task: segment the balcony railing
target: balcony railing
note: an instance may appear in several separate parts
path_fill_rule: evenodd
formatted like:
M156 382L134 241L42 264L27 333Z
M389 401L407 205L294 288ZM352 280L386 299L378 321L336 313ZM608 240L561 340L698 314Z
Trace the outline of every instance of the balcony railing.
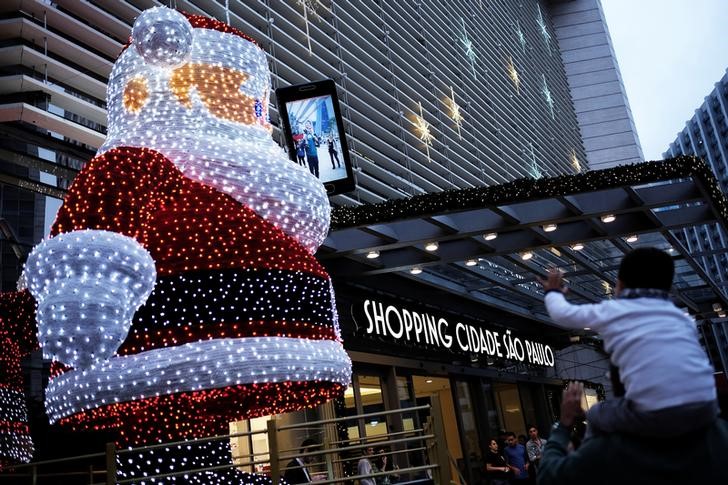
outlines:
M235 468L239 470L268 476L273 484L286 483L283 478L291 461L298 457L306 462L309 474L315 482L322 485L340 483L357 485L362 478L378 478L389 477L391 483L444 485L465 482L449 457L439 400L433 396L432 404L401 409L319 420L319 421L289 424L276 417L269 419L265 429L170 443L163 443L134 448L119 449L112 443L108 443L104 452L8 467L0 475L0 483L27 484L39 485L52 483L100 485L144 483L167 483L175 478L183 484L186 476ZM233 452L230 464L126 478L117 474L117 463L125 461L125 456L182 445L211 443L240 438L267 438L268 452ZM430 414L421 427L414 426L378 435L341 440L337 431L337 425L376 420L403 423L403 416L412 416L413 413ZM366 475L357 475L357 463L365 454L372 463L384 454L390 463L387 469ZM324 437L316 446L304 451L297 448L284 447L282 443L294 443L292 437L303 435ZM366 454L368 448L387 451ZM105 463L105 469L101 469L100 463Z

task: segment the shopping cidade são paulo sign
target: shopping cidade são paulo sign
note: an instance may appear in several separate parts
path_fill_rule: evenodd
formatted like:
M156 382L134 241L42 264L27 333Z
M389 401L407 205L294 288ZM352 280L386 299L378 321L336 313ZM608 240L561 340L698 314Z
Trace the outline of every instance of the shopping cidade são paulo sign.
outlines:
M468 323L449 320L444 316L431 313L414 311L392 303L386 303L373 299L366 299L352 305L352 312L360 333L383 338L393 343L406 343L424 347L444 349L459 353L480 354L543 366L554 367L554 353L550 346L542 343L517 337L509 330L492 330Z

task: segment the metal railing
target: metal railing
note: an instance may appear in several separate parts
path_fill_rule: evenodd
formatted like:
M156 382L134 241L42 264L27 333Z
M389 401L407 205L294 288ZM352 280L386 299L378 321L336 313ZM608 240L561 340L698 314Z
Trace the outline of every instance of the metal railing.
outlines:
M358 484L361 479L390 477L390 482L447 485L455 479L465 484L449 458L439 401L435 397L429 405L291 424L284 424L282 419L274 417L267 421L266 429L242 432L191 440L157 444L134 448L119 449L112 443L108 443L104 452L7 467L0 475L0 483L43 485L47 483L75 483L93 485L129 484L156 479L158 483L166 483L166 479L233 469L269 476L273 484L282 483L290 462L298 458L305 462L308 473L319 484L324 485L337 483ZM211 443L239 438L250 439L266 435L268 452L249 452L231 454L231 462L227 464L133 477L123 477L117 473L117 463L128 454L137 454L159 449ZM402 423L403 416L422 412L430 415L420 428L413 426L386 433L341 440L336 430L337 425L367 422L374 419ZM390 462L390 468L380 471L375 468L371 474L359 475L357 464L364 455L373 463L385 454ZM303 450L284 444L296 442L293 437L303 435L324 437L313 447ZM380 451L373 454L366 452L370 447ZM100 469L98 464L105 462L105 469Z

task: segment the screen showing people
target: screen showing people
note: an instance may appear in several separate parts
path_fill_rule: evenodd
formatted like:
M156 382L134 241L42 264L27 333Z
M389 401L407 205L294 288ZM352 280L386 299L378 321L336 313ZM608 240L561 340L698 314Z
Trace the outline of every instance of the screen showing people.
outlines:
M307 168L310 172L324 183L346 178L348 174L343 159L339 129L336 121L332 98L329 94L312 98L290 101L286 103L289 124L297 163Z

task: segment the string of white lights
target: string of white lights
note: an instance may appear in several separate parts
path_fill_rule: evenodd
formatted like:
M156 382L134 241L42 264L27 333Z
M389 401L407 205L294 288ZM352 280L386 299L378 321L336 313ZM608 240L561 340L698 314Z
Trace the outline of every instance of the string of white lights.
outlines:
M109 136L97 155L75 179L51 229L55 236L35 249L26 267L27 282L39 302L40 338L45 355L60 362L46 391L46 409L51 421L82 429L118 429L121 442L136 444L197 437L225 431L229 420L313 406L342 393L351 380L351 362L343 348L330 277L312 255L328 233L330 208L323 184L306 170L292 163L272 138L268 115L270 83L266 54L245 34L214 19L155 7L142 13L134 25L131 43L115 62L108 88ZM163 465L175 469L174 459Z

